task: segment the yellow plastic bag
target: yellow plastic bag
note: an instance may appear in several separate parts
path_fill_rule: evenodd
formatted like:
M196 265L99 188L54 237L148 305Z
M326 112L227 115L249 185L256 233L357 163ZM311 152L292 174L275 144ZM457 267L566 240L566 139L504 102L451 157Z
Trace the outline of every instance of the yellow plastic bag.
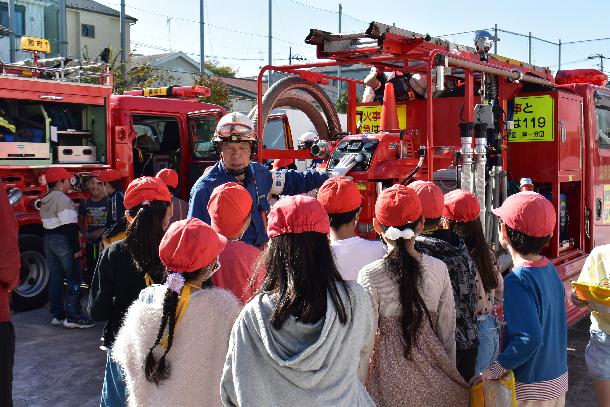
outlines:
M516 407L517 405L516 399L515 380L514 375L512 371L507 371L500 379L481 382L472 387L470 393L471 407Z

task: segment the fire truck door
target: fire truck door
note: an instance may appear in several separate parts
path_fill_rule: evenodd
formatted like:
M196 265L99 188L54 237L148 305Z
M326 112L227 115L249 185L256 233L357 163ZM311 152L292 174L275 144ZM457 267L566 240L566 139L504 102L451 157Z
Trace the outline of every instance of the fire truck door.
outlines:
M203 111L188 113L188 123L190 148L185 149L184 159L188 164L188 183L186 191L187 196L190 189L195 182L203 173L206 168L215 164L219 159L219 152L212 141L216 125L222 114L219 109L212 109Z
M590 153L593 165L592 184L591 189L594 199L594 205L591 209L592 213L594 231L592 235L592 247L610 243L610 94L603 93L598 91L594 94L595 108L595 125L592 129L593 133L591 137L590 148Z

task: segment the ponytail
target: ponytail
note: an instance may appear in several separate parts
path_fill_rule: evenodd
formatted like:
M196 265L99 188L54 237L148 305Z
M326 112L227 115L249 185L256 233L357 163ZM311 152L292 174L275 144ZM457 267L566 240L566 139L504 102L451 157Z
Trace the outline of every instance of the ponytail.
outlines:
M170 203L162 201L152 201L152 202L139 205L129 210L130 215L135 219L127 228L125 242L128 249L131 254L137 269L142 273L149 273L158 284L163 278L159 278L161 263L159 256L159 245L165 232L163 229L163 221Z
M408 240L402 237L394 241L394 247L384 259L385 266L396 278L399 284L400 301L402 306L402 319L401 323L404 342L404 354L407 359L410 359L412 347L416 345L416 339L425 318L430 322L430 316L427 308L419 292L422 273L421 267L417 259L412 256L407 249ZM420 220L397 228L403 230L407 228L414 230L417 224Z

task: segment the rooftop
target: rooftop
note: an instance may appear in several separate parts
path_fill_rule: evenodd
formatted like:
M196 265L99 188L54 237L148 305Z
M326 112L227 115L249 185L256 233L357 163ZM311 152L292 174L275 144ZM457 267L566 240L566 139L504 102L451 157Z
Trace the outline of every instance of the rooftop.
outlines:
M67 8L82 10L116 17L120 17L120 12L114 9L92 0L66 0L66 4ZM137 19L126 14L125 18L133 22L137 22Z

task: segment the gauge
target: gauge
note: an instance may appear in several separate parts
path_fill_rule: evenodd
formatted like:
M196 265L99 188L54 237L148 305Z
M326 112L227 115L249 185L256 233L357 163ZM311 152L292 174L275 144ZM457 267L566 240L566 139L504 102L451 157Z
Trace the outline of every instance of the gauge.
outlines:
M372 150L374 148L376 143L372 141L366 141L364 144L363 148L366 150Z
M363 141L361 140L350 140L348 144L347 149L349 151L360 151L362 147L363 143Z
M341 150L345 150L347 148L348 142L349 141L345 140L341 142L337 147L337 149Z

